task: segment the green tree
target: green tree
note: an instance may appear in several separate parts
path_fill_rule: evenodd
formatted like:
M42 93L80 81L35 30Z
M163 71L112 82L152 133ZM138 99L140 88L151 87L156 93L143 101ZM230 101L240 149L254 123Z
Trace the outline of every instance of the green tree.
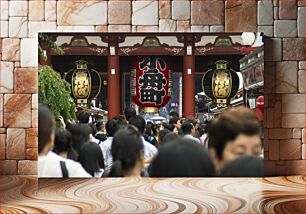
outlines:
M40 43L42 42L46 44L46 46L52 49L56 52L56 54L60 55L64 55L65 54L63 50L56 44L56 42L51 39L47 34L43 33L38 33L38 37L40 42L39 41L38 50L39 57L43 59L45 61L47 60L47 56L45 55L45 51L42 47Z
M71 87L69 83L61 78L59 74L53 70L50 66L40 66L38 70L39 80L39 88L38 95L39 103L48 105L56 117L61 116L63 117L65 121L71 120L75 119L75 104L71 95Z

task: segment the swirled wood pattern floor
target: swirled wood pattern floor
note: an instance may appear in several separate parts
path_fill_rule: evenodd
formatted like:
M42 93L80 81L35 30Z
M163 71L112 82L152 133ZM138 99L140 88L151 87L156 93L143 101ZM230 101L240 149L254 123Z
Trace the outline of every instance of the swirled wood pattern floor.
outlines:
M38 179L34 177L24 176L5 176L0 178L1 190L1 213L98 213L179 213L270 213L295 213L293 214L305 213L305 177L299 176L264 178L168 178L164 179L158 178L118 178L96 179Z

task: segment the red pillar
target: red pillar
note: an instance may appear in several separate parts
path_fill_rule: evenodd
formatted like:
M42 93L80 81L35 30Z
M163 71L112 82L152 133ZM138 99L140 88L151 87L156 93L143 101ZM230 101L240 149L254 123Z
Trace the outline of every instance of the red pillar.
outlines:
M121 87L119 68L119 58L118 54L113 56L108 56L108 119L110 119L117 115L121 114Z
M183 116L186 117L191 116L195 116L195 59L194 55L184 55L183 64L183 69L184 67L183 74Z

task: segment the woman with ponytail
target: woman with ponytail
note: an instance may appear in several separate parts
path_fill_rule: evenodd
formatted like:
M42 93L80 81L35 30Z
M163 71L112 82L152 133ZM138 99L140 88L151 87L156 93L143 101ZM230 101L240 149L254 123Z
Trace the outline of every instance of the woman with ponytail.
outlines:
M116 133L113 139L111 151L113 158L113 164L108 177L121 177L140 176L142 170L144 166L144 148L142 140L141 135L135 127L131 126L127 126L127 127L120 130Z

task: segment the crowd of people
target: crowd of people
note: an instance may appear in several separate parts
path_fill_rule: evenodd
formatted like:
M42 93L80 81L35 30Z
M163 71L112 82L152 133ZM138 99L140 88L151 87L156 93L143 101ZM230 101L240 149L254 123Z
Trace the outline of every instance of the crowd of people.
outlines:
M232 108L226 111L209 121L199 121L192 117L180 118L177 112L170 112L168 122L157 124L150 121L146 121L132 108L126 108L123 115L119 115L110 119L105 124L101 121L89 122L91 116L86 112L78 112L76 123L65 123L63 128L57 128L54 116L48 107L44 105L39 105L39 139L38 177L96 177L127 177L131 176L154 177L187 177L238 176L242 177L247 176L257 177L264 175L262 152L262 126L252 111L244 107Z

